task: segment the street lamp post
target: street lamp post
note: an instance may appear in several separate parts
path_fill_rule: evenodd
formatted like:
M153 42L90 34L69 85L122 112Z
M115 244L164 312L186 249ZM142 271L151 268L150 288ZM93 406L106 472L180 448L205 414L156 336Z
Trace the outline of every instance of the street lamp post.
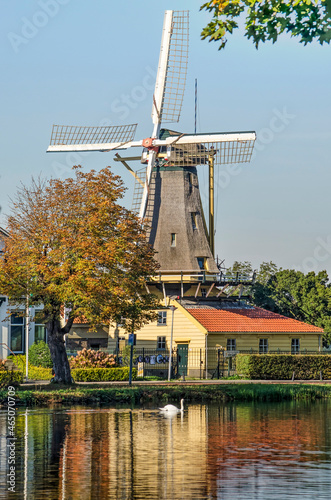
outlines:
M174 313L177 308L174 306L170 306L170 310L172 311L172 315L171 332L170 346L169 353L169 358L168 377L168 381L170 381L171 377L172 359L172 353L173 335L173 331L174 317Z
M25 332L26 352L26 381L28 381L28 360L29 340L29 297L27 294L26 299L25 318Z

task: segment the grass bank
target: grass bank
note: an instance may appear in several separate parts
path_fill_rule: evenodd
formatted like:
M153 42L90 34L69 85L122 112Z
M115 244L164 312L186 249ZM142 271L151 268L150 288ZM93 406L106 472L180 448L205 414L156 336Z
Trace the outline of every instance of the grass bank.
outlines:
M71 405L76 404L86 405L123 403L136 404L142 404L148 402L155 402L155 404L171 402L177 402L183 397L187 402L197 403L206 402L257 401L311 400L331 398L331 385L311 385L299 384L295 385L277 384L268 385L262 384L230 384L222 385L176 386L140 386L126 387L114 386L110 387L72 386L72 387L48 385L36 390L29 390L17 389L15 396L16 406L45 406L55 404ZM7 406L7 390L3 389L0 393L0 406Z

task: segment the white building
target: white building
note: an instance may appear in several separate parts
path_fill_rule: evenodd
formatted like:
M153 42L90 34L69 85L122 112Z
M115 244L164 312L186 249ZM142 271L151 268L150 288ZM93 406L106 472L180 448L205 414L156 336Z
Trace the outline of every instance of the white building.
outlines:
M5 359L10 353L21 354L26 352L26 319L24 316L25 312L24 308L20 308L19 311L10 305L6 296L2 295L0 290L0 359ZM28 345L30 346L36 341L42 340L46 341L46 330L44 325L38 321L38 312L41 308L40 306L36 308L34 307L29 308L29 322ZM4 229L0 227L0 258L3 251L4 245L4 241L8 234Z

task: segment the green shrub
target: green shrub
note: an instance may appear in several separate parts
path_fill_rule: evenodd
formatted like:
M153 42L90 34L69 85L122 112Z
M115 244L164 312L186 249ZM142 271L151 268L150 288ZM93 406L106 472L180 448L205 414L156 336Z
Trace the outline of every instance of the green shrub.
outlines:
M5 370L1 369L0 372L0 388L7 387L5 386L11 385L15 385L19 384L23 382L23 375L22 371L16 370L17 371L11 370Z
M37 367L29 364L29 371L28 373L29 379L34 380L50 380L52 377L52 372L51 368Z
M255 354L238 354L236 357L236 367L237 373L251 379L288 380L292 378L293 372L295 372L295 379L300 380L307 380L312 379L319 380L321 371L323 379L331 379L331 355L301 355Z
M51 368L47 368L39 367L31 365L29 361L28 372L29 379L34 380L50 380L52 376L52 372ZM25 374L26 370L26 355L17 355L7 357L12 360L17 367Z
M129 368L127 367L121 368L118 367L114 368L77 368L71 370L71 375L75 381L93 382L102 381L123 381L129 379ZM135 380L137 376L137 369L133 368L132 378Z
M8 360L12 360L15 366L23 372L25 371L26 361L26 356L24 355L11 355L7 357Z
M33 344L29 349L29 363L37 367L49 368L53 368L53 365L48 345L44 341L40 341Z
M116 360L114 355L106 353L102 351L96 351L92 349L85 349L78 351L77 356L70 357L69 361L71 369L86 368L114 368L116 365Z

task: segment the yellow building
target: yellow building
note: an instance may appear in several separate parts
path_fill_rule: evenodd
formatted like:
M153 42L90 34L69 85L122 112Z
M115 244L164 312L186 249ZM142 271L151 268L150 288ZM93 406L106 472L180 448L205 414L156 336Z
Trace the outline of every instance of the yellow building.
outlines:
M199 377L212 376L219 360L219 356L230 357L239 352L275 353L282 352L295 354L299 353L318 352L322 350L322 329L257 307L250 306L239 301L228 302L221 302L216 297L208 299L185 298L179 299L173 299L168 301L167 307L160 308L157 321L150 323L137 332L136 341L136 352L141 354L143 348L147 354L147 366L144 358L145 367L166 371L162 364L171 346L178 359L178 373L186 375ZM126 344L128 335L119 327L111 327L109 331L108 344L108 349L115 351Z

